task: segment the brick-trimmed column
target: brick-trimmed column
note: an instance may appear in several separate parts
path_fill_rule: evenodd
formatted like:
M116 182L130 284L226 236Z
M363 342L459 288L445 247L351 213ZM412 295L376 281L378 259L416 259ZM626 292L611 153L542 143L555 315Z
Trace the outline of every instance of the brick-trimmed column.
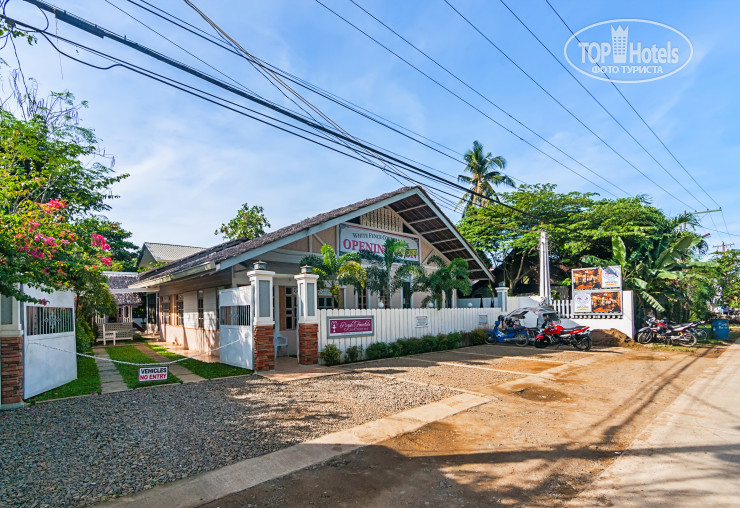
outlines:
M23 336L19 337L0 337L0 383L1 387L0 400L0 404L10 404L21 403L23 399Z
M299 347L299 364L304 365L314 365L318 363L318 323L301 323L298 325Z
M270 371L275 369L275 363L273 335L273 325L258 325L254 327L254 367L256 372Z

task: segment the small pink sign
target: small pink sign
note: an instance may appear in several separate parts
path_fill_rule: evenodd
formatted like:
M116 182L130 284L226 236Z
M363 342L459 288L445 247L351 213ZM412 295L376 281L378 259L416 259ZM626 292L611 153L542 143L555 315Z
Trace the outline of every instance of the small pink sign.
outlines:
M328 318L328 337L360 335L373 335L373 317L344 317L342 318Z

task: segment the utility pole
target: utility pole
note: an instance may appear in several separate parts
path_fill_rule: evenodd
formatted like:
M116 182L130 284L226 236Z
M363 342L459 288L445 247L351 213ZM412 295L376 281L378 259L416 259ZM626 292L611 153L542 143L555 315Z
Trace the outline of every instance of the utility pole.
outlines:
M540 274L539 289L540 297L544 299L543 304L550 304L551 294L549 259L549 248L547 235L543 228L540 233L539 248L539 270Z
M728 249L726 248L734 246L734 243L726 243L723 241L721 245L714 245L715 248L719 248L720 247L722 248L722 252L723 254L727 252ZM714 252L717 253L719 253L719 251Z

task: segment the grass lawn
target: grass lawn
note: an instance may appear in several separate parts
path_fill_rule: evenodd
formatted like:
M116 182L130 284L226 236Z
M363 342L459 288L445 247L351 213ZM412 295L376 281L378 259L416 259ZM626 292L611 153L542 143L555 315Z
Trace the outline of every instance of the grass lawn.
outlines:
M206 379L210 379L249 374L253 374L253 371L220 363L207 363L192 359L188 359L178 363L195 374L200 376ZM155 343L147 343L147 346L159 354L170 360L177 360L185 357L171 352L162 346Z
M32 403L42 401L101 392L101 382L99 373L94 359L83 357L77 357L77 379L58 387L28 399L27 401Z
M114 363L114 364L123 378L126 385L130 388L134 388L157 385L176 383L181 383L181 380L175 376L170 371L168 374L168 379L164 381L144 382L140 383L138 380L139 366ZM116 346L106 347L106 351L112 360L116 360L140 364L157 363L140 351L134 346L125 345L127 346Z

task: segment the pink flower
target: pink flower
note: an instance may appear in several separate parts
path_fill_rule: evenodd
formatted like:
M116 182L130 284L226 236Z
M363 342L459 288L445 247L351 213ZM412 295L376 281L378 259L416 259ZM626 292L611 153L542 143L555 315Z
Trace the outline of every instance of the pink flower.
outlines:
M112 261L110 257L105 257L101 259L101 261L104 265L109 266L112 264Z

